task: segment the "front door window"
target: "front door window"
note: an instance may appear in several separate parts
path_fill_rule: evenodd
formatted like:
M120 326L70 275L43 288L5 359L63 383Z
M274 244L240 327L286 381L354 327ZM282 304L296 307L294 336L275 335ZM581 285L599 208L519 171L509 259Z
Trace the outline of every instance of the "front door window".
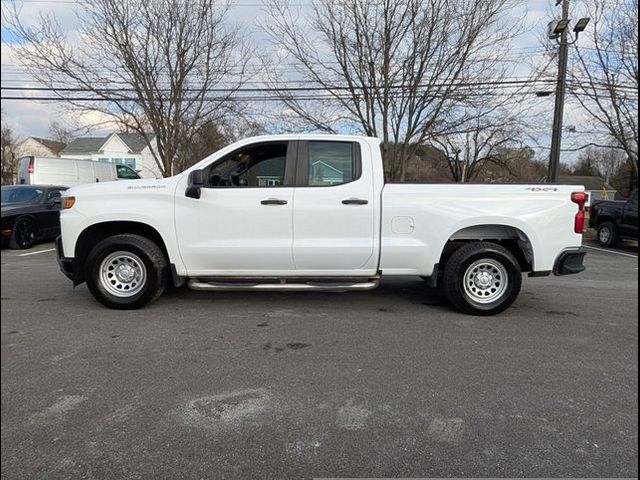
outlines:
M277 187L284 183L286 166L287 142L276 142L251 146L240 150L233 153L211 167L206 177L208 181L208 187L214 188L235 187Z

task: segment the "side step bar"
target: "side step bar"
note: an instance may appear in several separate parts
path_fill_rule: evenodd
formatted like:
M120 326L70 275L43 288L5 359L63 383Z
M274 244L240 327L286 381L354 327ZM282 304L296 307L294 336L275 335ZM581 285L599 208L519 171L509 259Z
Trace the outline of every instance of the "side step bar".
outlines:
M375 279L367 282L345 283L314 282L296 283L241 283L205 281L195 279L191 279L188 283L189 288L202 291L242 291L251 290L274 291L318 291L339 292L351 290L371 290L377 288L379 284L379 280Z

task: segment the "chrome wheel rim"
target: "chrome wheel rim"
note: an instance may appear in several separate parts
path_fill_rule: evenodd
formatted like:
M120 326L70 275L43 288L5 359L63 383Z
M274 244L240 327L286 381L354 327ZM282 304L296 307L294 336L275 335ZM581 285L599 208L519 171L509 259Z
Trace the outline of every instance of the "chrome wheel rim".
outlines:
M482 259L476 261L469 266L466 271L463 278L463 285L465 293L472 301L482 304L486 304L494 302L502 297L507 290L508 282L508 276L505 266L496 260L490 259Z
M122 251L118 251L110 254L103 260L100 266L100 281L103 287L111 294L118 297L130 297L135 295L141 291L145 285L147 273L145 266L141 259L136 255L130 252Z
M611 233L608 227L602 227L599 232L599 239L602 243L606 243L610 240Z

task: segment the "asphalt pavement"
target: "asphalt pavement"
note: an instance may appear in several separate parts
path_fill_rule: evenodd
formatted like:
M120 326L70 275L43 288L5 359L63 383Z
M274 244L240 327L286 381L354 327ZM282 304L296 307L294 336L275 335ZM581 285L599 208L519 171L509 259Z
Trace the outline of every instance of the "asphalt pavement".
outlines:
M84 285L75 288L58 270L50 243L26 252L3 250L1 274L2 478L208 478L411 477L559 477L638 477L638 247L612 252L589 248L586 272L577 276L525 279L520 299L505 313L489 319L458 314L415 278L385 279L377 291L341 293L205 292L176 289L141 311L111 311L96 303Z

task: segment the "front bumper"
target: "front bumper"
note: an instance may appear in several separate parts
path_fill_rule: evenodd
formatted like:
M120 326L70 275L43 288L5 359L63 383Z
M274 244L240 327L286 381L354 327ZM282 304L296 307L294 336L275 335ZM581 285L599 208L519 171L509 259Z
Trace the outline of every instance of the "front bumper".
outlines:
M583 248L578 248L580 249L569 250L562 252L557 259L554 265L553 273L558 276L573 274L577 274L585 270L585 267L583 263L587 251Z
M63 256L63 253L61 236L57 236L55 240L55 244L57 256L57 261L61 271L66 276L74 282L74 286L77 285L76 278L74 260L73 258L67 258Z

